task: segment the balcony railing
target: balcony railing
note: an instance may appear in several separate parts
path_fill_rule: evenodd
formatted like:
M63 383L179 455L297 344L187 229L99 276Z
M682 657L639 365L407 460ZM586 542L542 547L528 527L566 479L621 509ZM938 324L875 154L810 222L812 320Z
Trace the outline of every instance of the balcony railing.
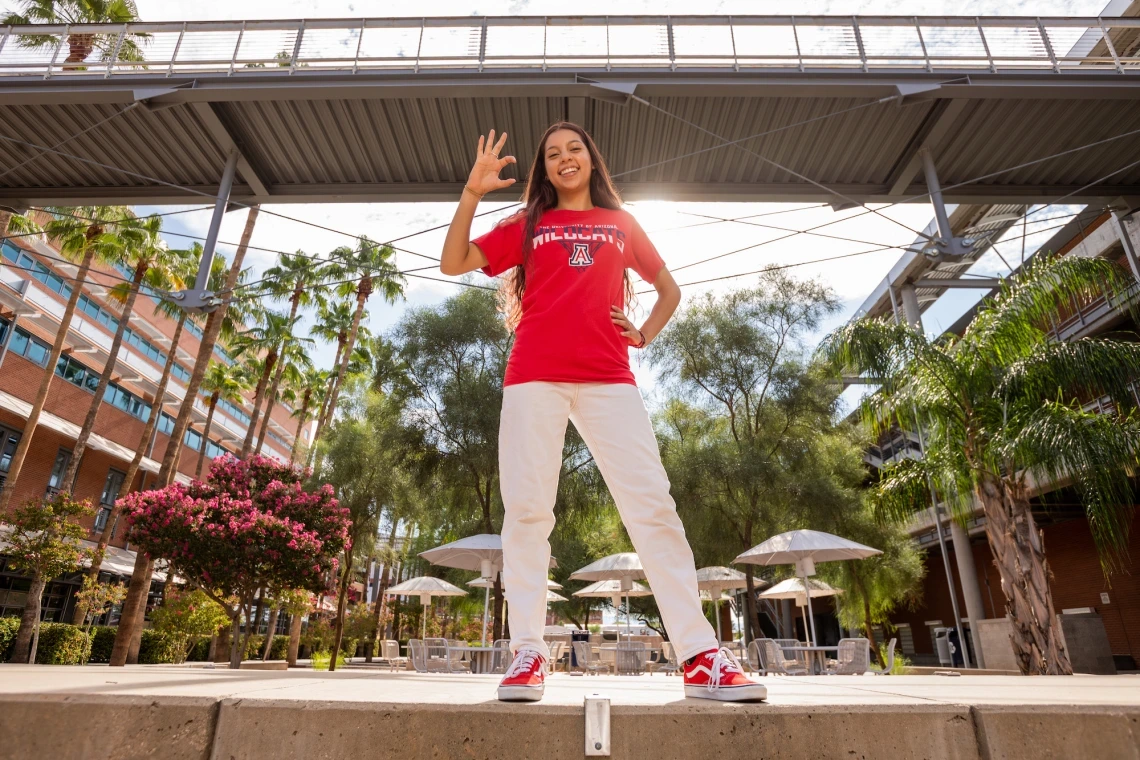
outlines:
M553 69L676 69L680 68L890 71L1031 70L1060 73L1077 69L1122 73L1140 68L1134 44L1140 25L1138 18L735 16L617 16L609 17L496 17L340 19L15 26L0 28L0 75L83 76L214 74L230 76L260 69L292 75L302 71L434 70ZM47 43L33 48L21 42L32 35Z

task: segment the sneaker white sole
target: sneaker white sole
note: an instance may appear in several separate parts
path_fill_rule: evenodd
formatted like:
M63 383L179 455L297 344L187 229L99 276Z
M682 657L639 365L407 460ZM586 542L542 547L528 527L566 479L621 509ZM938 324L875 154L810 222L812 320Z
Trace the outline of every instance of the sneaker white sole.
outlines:
M686 697L693 698L732 702L761 701L765 700L767 696L767 691L765 686L761 684L751 684L746 686L718 687L711 690L705 686L697 685L688 685L684 687Z
M544 686L498 686L498 700L505 701L535 702L541 700L543 696L544 690Z

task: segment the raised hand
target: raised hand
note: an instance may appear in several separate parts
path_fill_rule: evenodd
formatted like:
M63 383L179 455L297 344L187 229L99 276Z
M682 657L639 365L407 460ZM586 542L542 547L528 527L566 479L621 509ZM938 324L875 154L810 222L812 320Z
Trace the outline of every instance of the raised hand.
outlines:
M507 133L503 133L495 143L495 130L491 129L487 136L480 136L475 164L472 169L466 185L471 191L479 195L508 187L517 181L513 178L500 179L499 174L507 165L517 163L514 156L499 157L507 138Z

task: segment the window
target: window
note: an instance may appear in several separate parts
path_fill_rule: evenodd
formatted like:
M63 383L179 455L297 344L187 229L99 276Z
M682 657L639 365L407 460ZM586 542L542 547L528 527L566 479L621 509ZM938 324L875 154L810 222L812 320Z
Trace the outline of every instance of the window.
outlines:
M105 526L122 486L125 474L111 468L108 473L100 499L100 508L96 516L93 530L97 532L104 530ZM114 526L112 530L112 538L114 531Z
M59 487L70 461L72 454L70 450L59 448L49 479L47 490L48 496L58 493Z
M6 428L0 427L0 474L0 485L2 485L8 472L12 458L16 450L21 435L20 433Z
M187 429L184 438L185 444L195 451L199 451L201 448L202 438L201 434L188 428Z

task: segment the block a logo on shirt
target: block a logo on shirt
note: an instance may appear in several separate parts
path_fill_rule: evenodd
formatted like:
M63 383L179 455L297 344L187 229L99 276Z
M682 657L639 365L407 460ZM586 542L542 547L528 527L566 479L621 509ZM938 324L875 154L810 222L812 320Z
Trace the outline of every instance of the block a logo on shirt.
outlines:
M570 254L569 262L570 266L577 268L584 268L590 266L593 262L593 257L589 249L589 245L585 243L574 243L572 252Z

